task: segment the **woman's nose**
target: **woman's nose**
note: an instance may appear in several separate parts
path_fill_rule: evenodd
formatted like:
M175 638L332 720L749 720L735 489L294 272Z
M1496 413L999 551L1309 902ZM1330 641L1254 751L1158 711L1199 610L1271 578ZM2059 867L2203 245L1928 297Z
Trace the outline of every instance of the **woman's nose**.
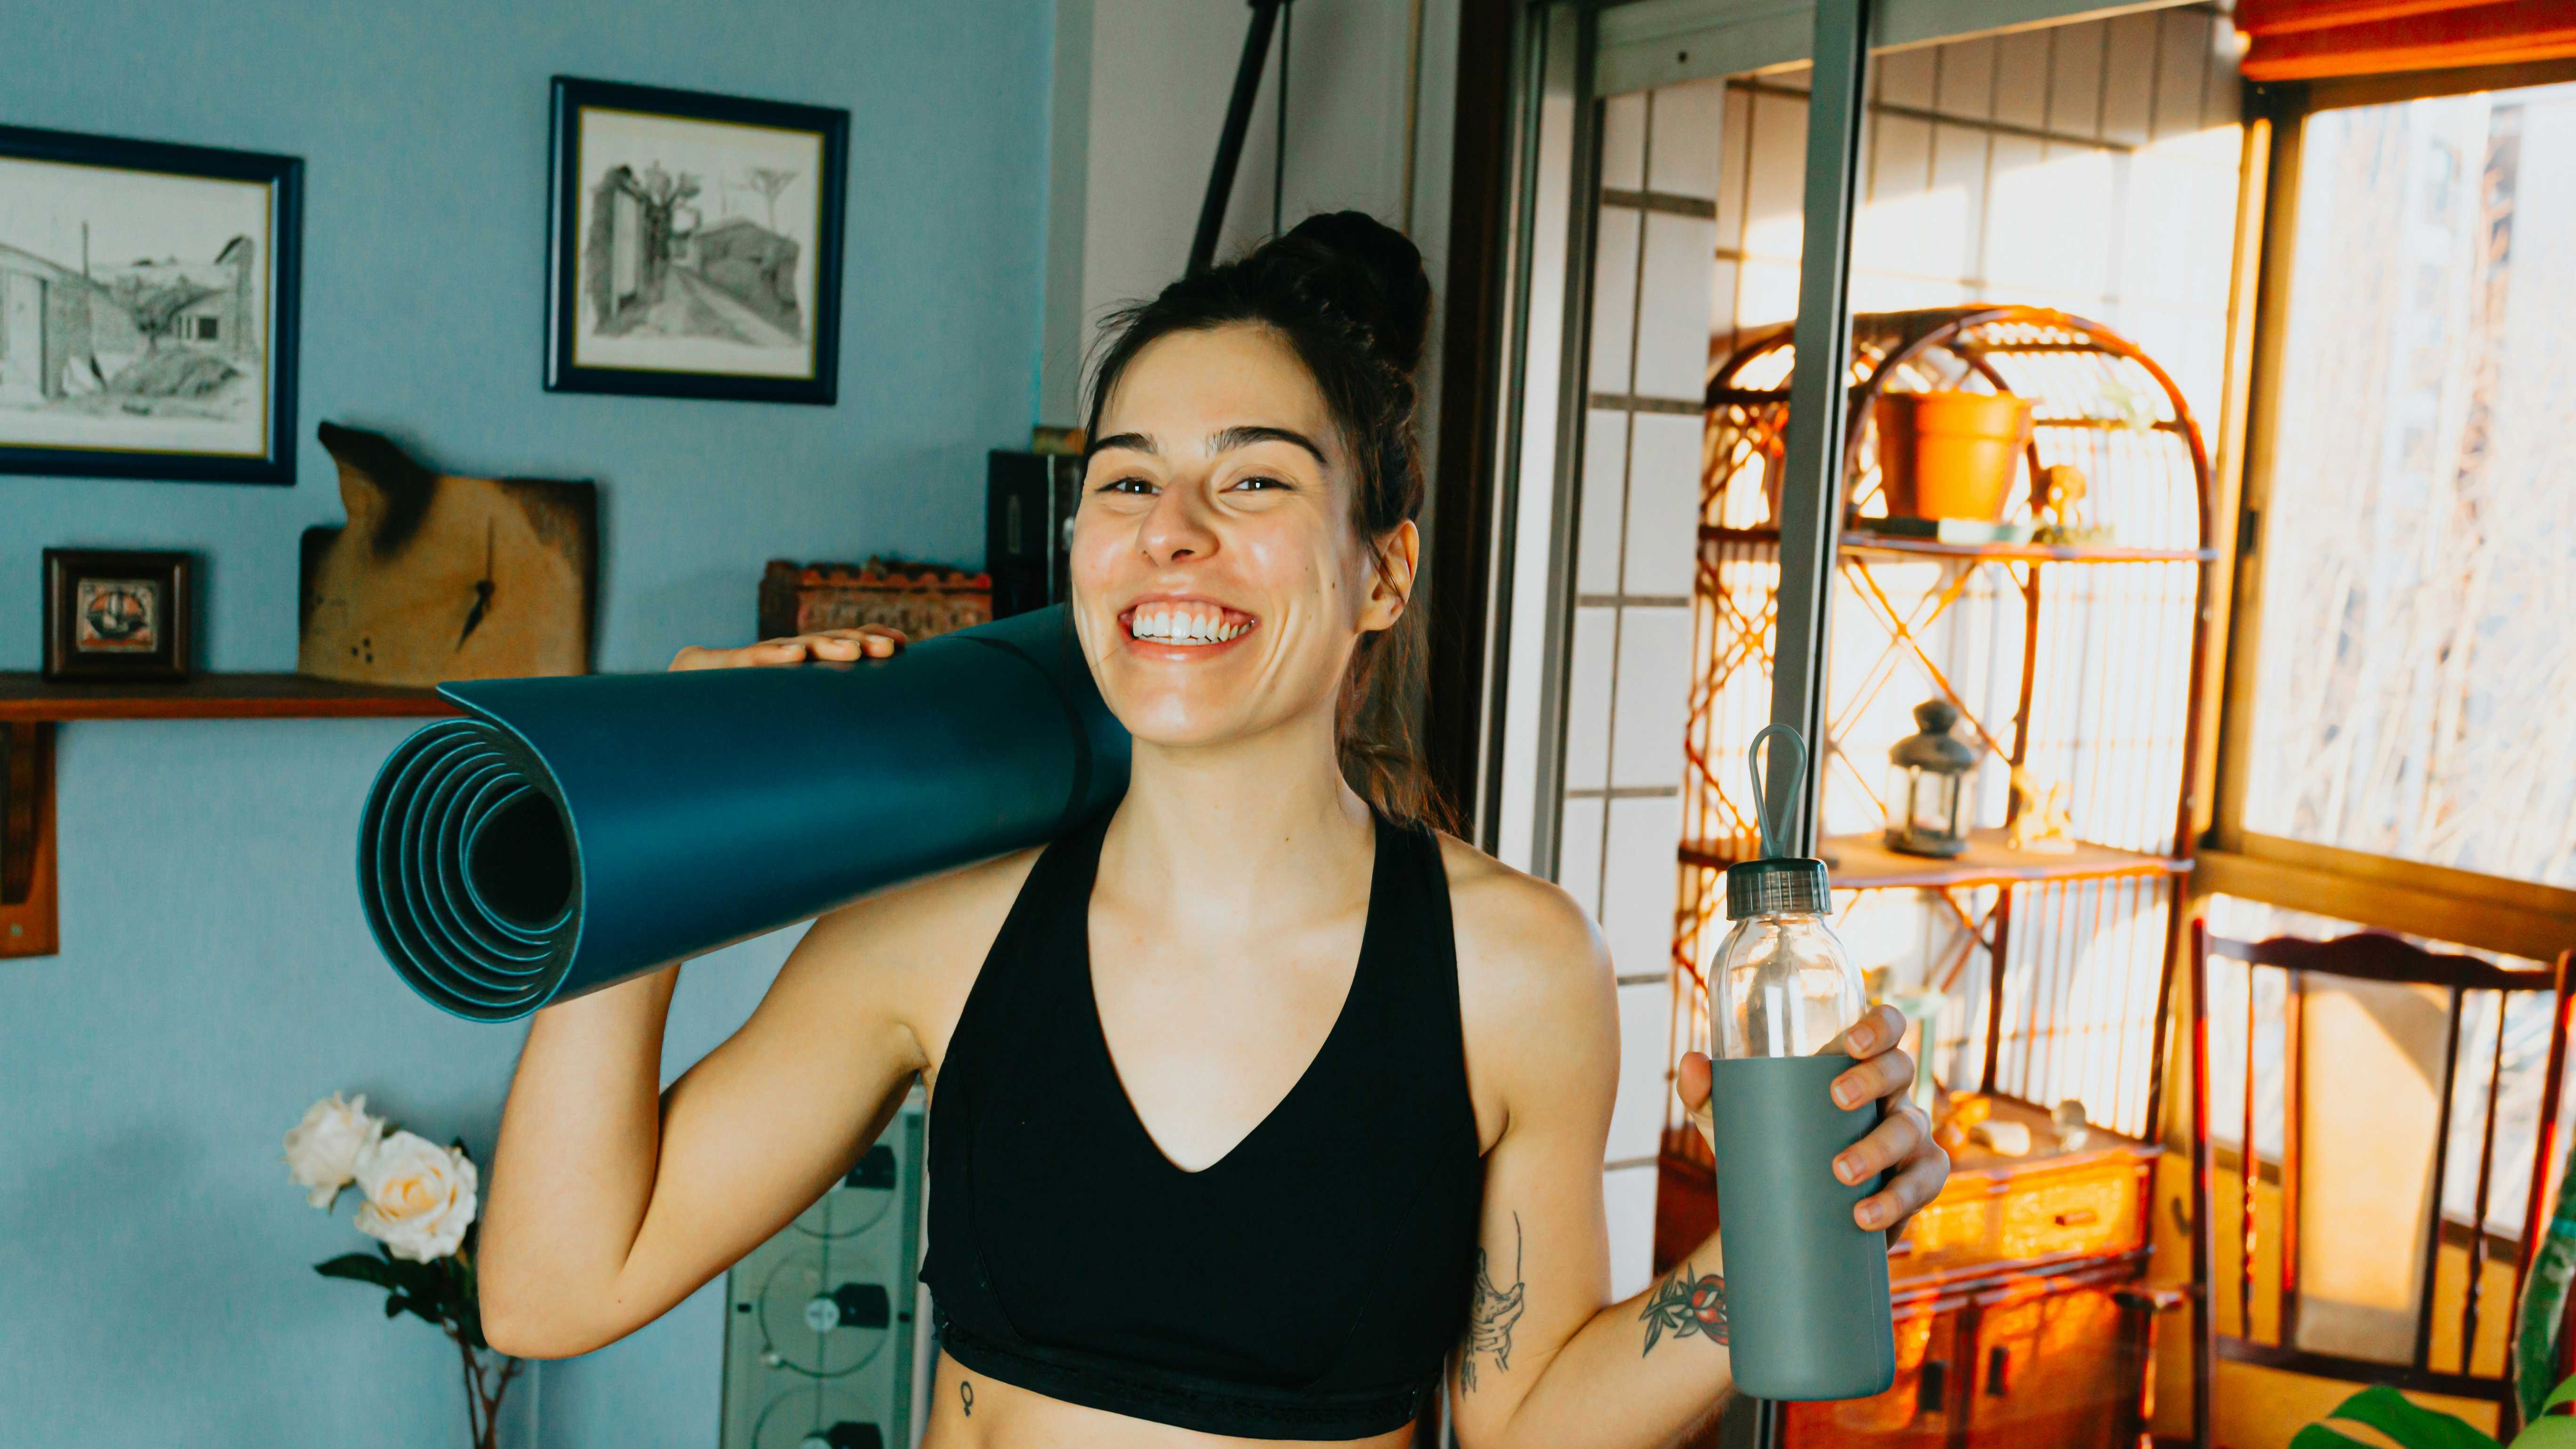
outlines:
M1217 539L1202 502L1190 487L1172 486L1162 492L1140 525L1139 544L1148 559L1159 567L1186 559L1203 559L1216 551Z

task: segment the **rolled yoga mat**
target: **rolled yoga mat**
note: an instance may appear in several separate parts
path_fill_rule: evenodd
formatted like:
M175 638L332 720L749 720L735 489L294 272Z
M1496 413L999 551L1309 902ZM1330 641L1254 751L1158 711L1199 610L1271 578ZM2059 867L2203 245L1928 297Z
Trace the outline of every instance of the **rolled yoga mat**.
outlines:
M914 644L890 660L664 673L473 681L439 686L469 717L426 726L397 747L372 787L359 830L360 895L377 941L402 978L430 1002L469 1020L502 1021L826 911L880 887L1050 839L1125 790L1130 741L1100 698L1060 605Z

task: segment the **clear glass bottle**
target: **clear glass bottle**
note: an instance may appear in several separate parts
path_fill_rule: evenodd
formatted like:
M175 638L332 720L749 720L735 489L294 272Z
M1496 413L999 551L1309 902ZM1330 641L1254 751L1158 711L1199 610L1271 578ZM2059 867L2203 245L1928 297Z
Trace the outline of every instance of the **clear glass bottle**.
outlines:
M1865 1398L1885 1392L1896 1378L1884 1233L1858 1226L1854 1210L1881 1179L1844 1184L1829 1164L1877 1124L1879 1103L1844 1109L1831 1098L1830 1085L1852 1059L1832 1047L1867 1008L1864 982L1828 922L1831 900L1824 862L1788 854L1783 833L1759 764L1766 741L1788 752L1789 805L1805 786L1806 751L1795 727L1774 723L1758 733L1747 753L1763 858L1735 864L1726 872L1726 912L1735 925L1707 963L1712 1053L1708 1125L1714 1162L1733 1370L1738 1389L1757 1398L1792 1402Z
M1868 1009L1864 982L1828 921L1830 894L1823 862L1812 859L1774 858L1736 864L1727 871L1727 915L1736 922L1711 959L1708 980L1713 1055L1721 1060L1811 1056L1830 1047Z

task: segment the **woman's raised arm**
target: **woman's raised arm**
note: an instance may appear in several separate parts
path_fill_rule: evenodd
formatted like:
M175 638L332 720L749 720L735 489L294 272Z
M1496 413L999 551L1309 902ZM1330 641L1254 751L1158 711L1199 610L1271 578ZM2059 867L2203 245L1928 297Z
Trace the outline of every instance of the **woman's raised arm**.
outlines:
M678 966L542 1010L533 1018L504 1113L480 1238L479 1283L486 1336L496 1349L546 1359L587 1352L647 1324L792 1219L853 1164L898 1103L923 1058L885 989L855 990L858 923L832 923L800 942L750 1021L663 1092L658 1089L663 1032Z
M661 1092L661 1045L678 966L540 1010L533 1018L505 1109L479 1242L479 1283L486 1336L497 1349L527 1357L560 1357L595 1349L651 1321L791 1220L851 1167L929 1063L915 1023L951 1016L976 963L960 942L989 941L1027 864L1015 856L896 890L823 917L793 952L746 1025ZM892 651L845 635L778 641L734 651L685 650L674 668L774 663Z

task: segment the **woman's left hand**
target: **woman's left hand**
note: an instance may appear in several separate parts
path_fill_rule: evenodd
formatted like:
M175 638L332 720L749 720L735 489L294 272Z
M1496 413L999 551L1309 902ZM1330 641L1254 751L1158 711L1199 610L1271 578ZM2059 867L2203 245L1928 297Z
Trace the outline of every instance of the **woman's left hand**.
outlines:
M1883 1004L1872 1008L1834 1046L1858 1060L1834 1079L1831 1089L1838 1105L1849 1109L1875 1098L1888 1102L1884 1118L1869 1134L1834 1158L1837 1179L1854 1184L1890 1168L1894 1173L1883 1189L1855 1205L1855 1222L1865 1229L1885 1229L1892 1241L1914 1212L1938 1195L1951 1168L1946 1152L1933 1140L1927 1115L1909 1099L1916 1068L1909 1054L1897 1048L1907 1025L1895 1008ZM1692 1051L1681 1060L1676 1085L1682 1103L1705 1138L1714 1139L1710 1113L1710 1066L1706 1055Z

